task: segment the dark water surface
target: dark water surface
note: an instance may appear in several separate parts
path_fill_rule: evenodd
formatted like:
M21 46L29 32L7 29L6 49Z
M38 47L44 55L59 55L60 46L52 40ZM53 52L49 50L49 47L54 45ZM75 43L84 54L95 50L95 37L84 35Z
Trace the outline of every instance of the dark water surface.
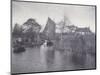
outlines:
M79 54L78 53L76 54L70 51L63 51L55 50L51 47L41 47L43 46L36 48L26 48L26 51L22 53L16 54L15 55L12 51L12 73L22 73L33 72L37 72L52 71L67 70L83 69L88 69L95 68L95 57L89 54L87 54L82 56Z

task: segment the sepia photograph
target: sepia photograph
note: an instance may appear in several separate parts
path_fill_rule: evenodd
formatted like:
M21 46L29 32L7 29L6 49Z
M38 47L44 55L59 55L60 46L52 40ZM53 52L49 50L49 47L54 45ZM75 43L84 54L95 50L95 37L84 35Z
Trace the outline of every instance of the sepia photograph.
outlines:
M86 70L96 69L96 6L94 5L88 5L74 4L54 3L44 2L26 1L22 1L12 0L11 3L11 73L14 74L33 73L52 72L67 71Z

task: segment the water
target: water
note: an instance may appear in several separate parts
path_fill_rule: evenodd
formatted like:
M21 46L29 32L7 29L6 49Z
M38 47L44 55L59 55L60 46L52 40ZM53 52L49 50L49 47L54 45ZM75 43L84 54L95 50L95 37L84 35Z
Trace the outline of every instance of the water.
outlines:
M95 68L95 57L88 54L85 55L80 57L81 56L77 56L77 53L76 55L72 53L74 52L68 51L64 51L54 50L53 47L41 46L42 47L32 48L26 48L26 51L22 53L16 54L15 55L12 51L12 73L22 73L33 72L37 72L52 71L67 70L85 69ZM81 63L82 62L84 63Z

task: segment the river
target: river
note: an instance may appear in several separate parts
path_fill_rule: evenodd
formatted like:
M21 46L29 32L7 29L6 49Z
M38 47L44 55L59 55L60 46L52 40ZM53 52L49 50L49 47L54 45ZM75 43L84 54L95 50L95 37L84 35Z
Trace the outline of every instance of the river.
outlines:
M20 73L35 72L40 72L53 71L68 70L86 69L90 69L95 68L95 56L90 56L92 55L87 54L79 59L78 57L74 58L73 53L70 51L63 51L55 50L51 47L46 47L42 46L40 47L30 48L26 48L26 51L25 52L16 54L12 52L12 61L11 59L12 65L11 63L12 67L11 65L12 71L12 73Z

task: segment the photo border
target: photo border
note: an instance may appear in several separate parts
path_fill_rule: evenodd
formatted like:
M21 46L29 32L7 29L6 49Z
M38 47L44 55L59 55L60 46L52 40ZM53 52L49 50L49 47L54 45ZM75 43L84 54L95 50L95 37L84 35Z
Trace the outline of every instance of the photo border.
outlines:
M62 3L48 2L34 1L29 1L15 0L10 0L10 25L11 23L10 27L11 25L10 32L10 48L11 46L10 50L10 54L11 52L10 57L10 63L11 61L10 66L10 73L11 75L24 74L30 74L43 73L47 73L60 72L74 71L78 71L91 70L96 70L97 68L97 5L92 5L80 4L76 4L66 3ZM95 49L96 54L95 57L95 68L91 68L87 69L89 68L85 69L81 69L69 70L64 70L50 71L37 72L33 72L21 73L12 73L12 67L11 69L12 65L12 3L13 1L17 2L21 2L34 3L38 3L47 4L51 4L64 5L70 5L83 6L88 6L95 7L95 46L96 44Z

